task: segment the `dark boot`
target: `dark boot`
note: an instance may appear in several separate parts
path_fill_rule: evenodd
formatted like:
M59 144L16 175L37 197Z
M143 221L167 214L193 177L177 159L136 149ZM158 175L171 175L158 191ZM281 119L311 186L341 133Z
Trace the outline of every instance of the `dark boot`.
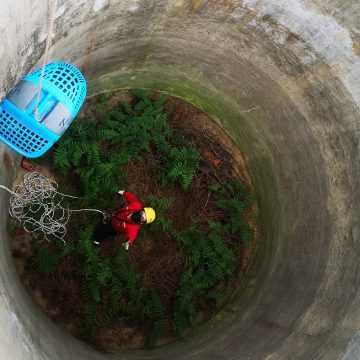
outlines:
M117 234L115 230L113 228L110 222L106 224L100 224L95 228L92 236L94 244L96 245L100 245L101 242L106 238L111 236L115 236Z

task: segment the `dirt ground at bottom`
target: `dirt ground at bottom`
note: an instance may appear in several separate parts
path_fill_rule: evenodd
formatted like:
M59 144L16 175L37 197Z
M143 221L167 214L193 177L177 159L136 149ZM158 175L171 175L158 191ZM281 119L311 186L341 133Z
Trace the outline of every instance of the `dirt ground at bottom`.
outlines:
M146 207L146 198L149 193L159 196L171 196L175 198L175 204L168 214L177 229L181 229L189 224L191 217L196 218L200 228L206 228L207 219L215 219L222 214L209 199L208 185L214 182L223 183L232 178L239 178L249 187L254 190L243 156L231 139L212 119L187 103L175 98L167 98L165 109L173 109L168 121L177 130L185 130L204 158L200 166L200 170L187 192L170 187L166 189L157 187L156 177L151 168L145 163L130 161L124 170L128 177L128 185L126 190L133 192ZM54 276L44 277L37 272L29 259L32 255L30 244L31 236L20 227L12 232L11 243L16 269L29 292L53 321L74 335L79 336L78 331L82 321L81 310L81 302L83 298L80 285L77 280L68 276L69 271L76 265L76 258L61 264L60 269ZM182 257L178 244L165 235L154 238L145 229L141 241L136 242L128 254L129 260L136 268L144 285L153 287L160 293L163 304L170 314L172 301L182 273ZM124 316L102 329L87 341L98 349L141 348L145 346L146 339L149 333L149 327ZM247 246L239 246L235 252L238 263L236 274L218 285L217 289L226 295L218 307L200 298L197 303L197 322L201 323L210 319L228 300L246 272L256 245L256 222L257 204L255 203L246 213L248 223L254 230L255 236ZM132 99L127 91L108 95L107 103L109 108L121 100ZM113 254L117 249L117 245L109 238L102 245L103 254ZM176 340L170 325L157 344L161 345ZM90 99L80 113L84 116L93 114L96 99ZM56 172L34 164L34 170L56 180ZM20 182L25 170L20 170L15 182Z

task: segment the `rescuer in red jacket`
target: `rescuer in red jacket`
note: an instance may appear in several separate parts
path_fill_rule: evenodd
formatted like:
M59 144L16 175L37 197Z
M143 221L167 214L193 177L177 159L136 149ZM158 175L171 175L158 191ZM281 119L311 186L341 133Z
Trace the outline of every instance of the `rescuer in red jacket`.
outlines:
M138 200L133 194L127 191L120 190L118 194L122 195L126 199L127 203L124 207L117 209L112 215L109 222L106 224L102 224L95 228L93 235L93 239L95 244L99 245L104 238L110 236L114 236L119 234L123 234L123 245L126 250L132 245L142 224L147 224L153 222L155 219L155 211L151 208L143 208L142 204Z

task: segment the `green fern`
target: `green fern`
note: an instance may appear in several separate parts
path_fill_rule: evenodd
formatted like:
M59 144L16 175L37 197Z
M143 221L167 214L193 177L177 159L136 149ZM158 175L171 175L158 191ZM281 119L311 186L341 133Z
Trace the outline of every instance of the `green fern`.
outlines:
M74 242L67 242L65 245L60 248L61 252L61 256L64 257L68 256L68 255L72 254L77 251L78 247L78 244Z
M95 277L90 277L86 279L83 279L82 284L82 288L84 293L87 298L96 303L99 303L101 299L101 289L96 281Z
M225 212L226 216L226 222L225 219L223 228L225 232L239 239L244 244L250 242L253 237L253 231L245 220L244 215L247 208L254 202L255 198L245 186L238 181L233 181L220 188L214 185L209 188L213 193L215 203L217 207Z
M89 226L81 231L79 237L78 250L85 258L88 263L90 262L95 263L100 261L99 254L99 250L98 248L94 248L92 241L92 236L94 227L93 226Z
M104 141L109 141L113 144L119 141L120 139L121 134L119 134L119 132L113 129L106 127L97 130L97 139L99 142Z
M173 228L172 221L166 214L166 210L170 208L173 203L174 199L171 197L158 197L152 194L148 195L148 205L156 209L156 222L149 228L151 233L155 234L159 232L159 231L163 231L169 234L174 234L175 230Z
M94 325L96 320L98 309L98 304L93 302L90 302L85 304L83 315L83 321L80 329L80 333L84 336L88 336L93 334L95 331Z
M214 290L210 290L204 294L205 298L206 298L212 301L216 304L220 303L221 302L223 298L223 294L219 293L219 292Z
M93 327L92 332L95 333L101 329L102 328L109 325L115 321L119 311L116 305L114 304L110 304L106 312L98 318Z
M106 102L106 97L104 94L100 94L102 95L98 96L96 105L95 110L96 115L99 119L103 115L106 108L107 103Z
M98 271L97 276L97 280L101 285L106 286L109 281L111 280L112 276L112 270L111 261L108 259L105 260L98 265L100 265Z
M33 247L34 253L32 260L33 263L38 272L47 275L53 275L57 270L58 265L60 258L60 256L52 251L48 250L40 243L36 243Z
M215 284L223 280L233 272L235 268L235 257L233 253L225 244L220 233L216 231L217 226L213 227L213 231L207 235L197 230L195 222L191 227L177 234L177 239L181 245L182 251L185 257L184 263L185 267L185 271L182 276L180 284L176 294L173 318L175 329L180 336L184 336L186 327L195 325L195 302L197 296L203 296L210 291Z
M166 323L164 309L160 298L158 294L152 289L148 290L149 295L147 301L147 306L149 309L148 317L152 322L152 331L150 335L147 340L147 347L153 347L161 336L165 327Z
M133 108L130 104L130 103L126 101L122 101L121 104L122 110L123 110L125 114L130 115L133 113Z
M189 143L188 143L186 147L172 147L169 150L169 145L165 139L158 137L156 140L160 150L160 154L162 154L162 161L161 166L157 168L160 180L164 185L169 182L176 182L180 184L185 191L190 185L195 176L198 165L201 157L198 151Z
M56 168L63 172L68 168L71 166L71 158L72 154L75 149L75 145L73 142L67 141L69 142L63 142L58 145L55 150L53 157L53 163Z
M152 99L146 91L134 90L134 101L121 103L116 110L105 114L106 96L99 98L96 107L96 119L77 119L55 147L52 158L53 164L64 174L70 174L77 191L83 198L72 203L80 207L106 208L116 192L126 185L126 174L120 169L131 160L147 159L158 175L161 184L188 189L195 178L201 159L200 154L188 139L185 132L173 131L167 120L169 114L164 111L165 98ZM173 198L148 196L148 204L156 209L157 215L156 221L147 229L154 234L164 232L179 243L183 259L183 271L173 305L173 325L179 336L185 336L187 327L195 325L197 301L198 297L206 298L210 301L219 302L221 297L215 290L215 285L224 280L234 272L236 263L231 245L238 237L244 244L252 239L252 231L244 219L244 214L251 203L251 193L241 184L233 182L226 185L214 184L210 185L211 194L210 203L218 207L224 215L220 220L208 222L208 232L200 231L194 221L188 229L176 230L168 213L173 203ZM92 241L93 227L86 227L78 234L78 241L59 248L59 258L76 254L80 258L78 270L74 273L78 278L87 301L82 328L83 334L94 334L100 329L109 324L120 315L125 315L148 323L152 328L147 344L150 348L156 344L168 321L161 299L154 289L143 286L141 279L135 268L129 263L127 253L121 248L113 257L103 258L100 249L93 246ZM35 265L49 274L56 270L58 260L40 253Z

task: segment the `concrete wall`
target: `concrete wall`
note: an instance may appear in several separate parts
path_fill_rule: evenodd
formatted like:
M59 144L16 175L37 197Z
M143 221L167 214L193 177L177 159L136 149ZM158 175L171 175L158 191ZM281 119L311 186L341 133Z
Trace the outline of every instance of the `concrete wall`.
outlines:
M100 354L60 330L45 317L25 292L14 270L6 232L8 196L1 191L0 260L0 359L7 359L221 359L360 359L359 260L359 137L360 71L359 20L360 4L354 1L310 0L78 0L59 0L51 59L73 62L83 70L89 83L90 93L120 88L140 87L162 91L185 99L207 112L229 132L245 155L259 196L260 212L260 236L256 256L244 283L230 306L188 340L150 351L135 351L118 354ZM2 95L37 64L43 51L46 28L47 0L2 0L0 4L1 55L0 90ZM2 162L0 180L6 186L14 172ZM1 157L7 149L0 147Z

